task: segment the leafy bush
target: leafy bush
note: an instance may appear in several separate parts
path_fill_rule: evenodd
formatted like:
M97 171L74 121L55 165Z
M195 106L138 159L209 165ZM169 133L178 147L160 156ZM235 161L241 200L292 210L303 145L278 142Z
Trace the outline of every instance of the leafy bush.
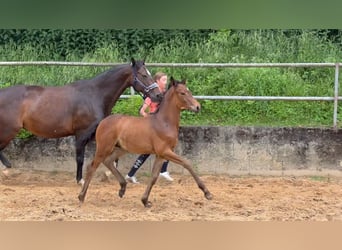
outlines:
M231 63L337 62L341 62L341 31L335 30L227 30L220 30L30 30L0 30L0 61L46 61L55 60L97 62L129 62L130 57L147 58L147 62L192 63L204 62L211 63ZM334 82L334 69L330 68L202 68L150 67L151 72L163 71L177 79L187 79L188 84L194 95L226 95L289 96L333 96ZM250 125L273 126L332 126L333 102L239 101L224 101L200 100L203 110L198 114L183 111L181 125ZM0 70L0 83L6 83L6 86L18 84L63 85L73 81L92 77L109 68L107 67L30 66L2 66ZM138 109L142 102L140 96L119 100L112 112L138 115ZM128 89L124 94L130 94ZM339 112L338 118L342 119Z

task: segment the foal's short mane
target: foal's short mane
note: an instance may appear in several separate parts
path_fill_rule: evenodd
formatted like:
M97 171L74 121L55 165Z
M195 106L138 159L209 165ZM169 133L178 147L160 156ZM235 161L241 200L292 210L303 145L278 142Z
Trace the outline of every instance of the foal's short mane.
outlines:
M159 109L163 104L164 106L165 100L165 96L169 93L171 89L176 87L178 84L182 84L185 85L185 83L183 80L182 82L175 80L174 81L172 77L171 76L171 81L168 85L168 87L166 91L164 93L164 97L161 102L158 106L157 110L151 114L153 115L157 113L158 113Z

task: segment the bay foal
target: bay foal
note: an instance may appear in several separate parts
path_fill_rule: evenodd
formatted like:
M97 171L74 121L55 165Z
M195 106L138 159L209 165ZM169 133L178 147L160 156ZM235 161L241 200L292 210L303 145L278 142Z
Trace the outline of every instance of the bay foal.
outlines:
M78 197L81 202L84 201L88 187L94 173L102 162L113 174L118 180L120 184L119 196L123 198L126 188L127 182L114 165L114 161L127 152L139 154L155 154L156 156L153 166L151 178L143 195L141 200L145 207L150 207L152 204L148 199L150 192L158 177L161 168L164 161L168 160L180 165L189 171L204 194L207 199L212 199L212 195L201 180L194 171L189 161L181 157L174 152L178 139L180 116L181 110L188 110L199 113L200 105L192 95L186 85L186 81L176 81L171 76L170 83L170 87L166 93L161 103L157 112L147 117L139 117L123 115L111 115L100 122L96 132L96 150L94 159L88 166L84 185Z

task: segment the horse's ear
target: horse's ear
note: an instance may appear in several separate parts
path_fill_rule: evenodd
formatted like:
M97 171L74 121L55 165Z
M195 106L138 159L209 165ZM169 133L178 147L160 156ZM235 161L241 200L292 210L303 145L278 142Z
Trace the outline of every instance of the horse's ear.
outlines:
M186 85L186 79L184 79L179 83Z

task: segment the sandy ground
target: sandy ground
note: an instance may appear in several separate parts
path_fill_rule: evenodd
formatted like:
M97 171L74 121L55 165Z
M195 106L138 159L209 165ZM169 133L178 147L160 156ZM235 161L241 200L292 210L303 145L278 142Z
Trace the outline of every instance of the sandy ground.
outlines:
M124 198L118 198L119 183L112 176L106 177L103 172L97 173L89 187L85 202L81 206L77 198L81 188L74 180L74 173L68 172L22 171L11 170L9 177L0 176L0 221L197 221L323 221L342 220L342 179L335 177L294 177L288 176L280 177L203 175L202 179L214 196L213 200L206 200L202 192L196 185L191 176L187 175L173 175L175 181L170 183L162 179L158 180L151 193L150 200L153 204L151 208L145 208L140 201L149 177L145 175L138 175L141 184L128 184Z

